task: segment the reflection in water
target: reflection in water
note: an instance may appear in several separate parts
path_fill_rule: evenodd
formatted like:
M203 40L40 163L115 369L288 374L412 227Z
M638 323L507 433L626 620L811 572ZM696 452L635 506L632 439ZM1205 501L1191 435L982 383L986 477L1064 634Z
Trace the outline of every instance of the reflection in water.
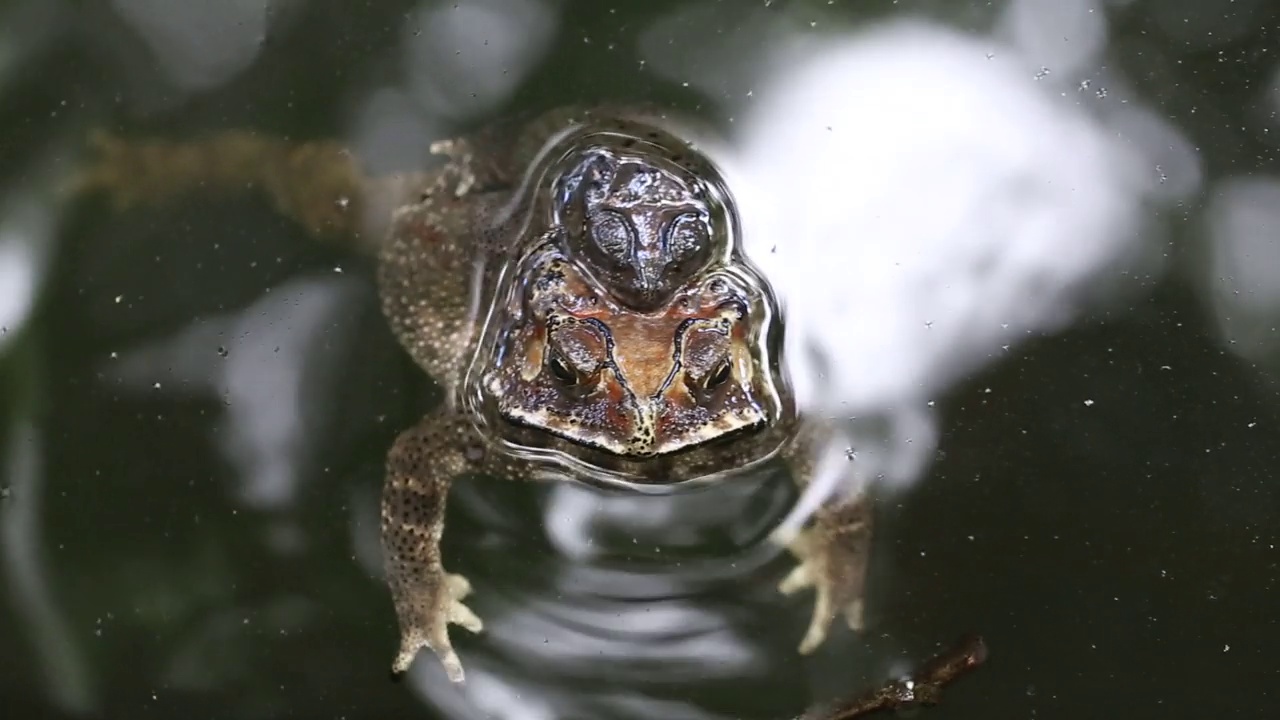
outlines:
M276 288L245 309L192 322L175 336L129 351L107 365L113 377L135 392L166 390L172 394L220 397L226 414L215 434L227 459L235 466L240 499L254 509L286 509L292 507L324 434L317 432L329 418L320 409L328 404L319 388L332 387L339 377L342 354L322 350L341 347L353 337L352 323L339 321L363 290L361 281L336 275L296 279Z
M782 478L765 476L669 496L636 495L565 483L526 488L543 498L541 517L529 517L518 508L507 481L463 483L454 491L450 513L451 532L467 532L468 564L459 567L476 585L475 610L487 619L483 636L458 639L467 669L467 685L458 693L435 662L418 662L410 672L415 687L432 703L463 719L483 710L496 718L570 717L653 718L743 718L741 705L724 711L689 699L710 682L778 684L773 654L794 653L794 622L779 620L781 603L766 580L780 569L776 550L762 540L794 496ZM781 711L763 708L750 717L778 717ZM528 540L545 532L546 542Z
M554 4L537 0L474 0L466 3L421 3L403 24L399 51L406 83L369 89L348 134L351 146L371 173L420 170L431 142L448 133L442 127L488 112L507 101L550 48L558 27Z
M1064 328L1091 304L1109 297L1126 277L1150 277L1159 270L1155 228L1148 225L1146 204L1170 200L1148 157L1112 124L1082 108L1078 97L1054 92L1019 51L1000 42L910 22L879 28L843 41L796 41L787 52L793 59L756 93L737 158L748 249L775 286L787 312L787 353L801 407L848 421L847 445L857 459L851 466L861 481L876 479L896 488L919 480L932 458L937 435L932 403L949 387L1030 337ZM788 522L798 523L811 503L805 502Z
M758 13L713 42L678 42L675 55L659 50L698 24L687 21L715 4L692 5L645 36L657 68L674 80L694 80L711 94L738 87L725 101L743 131L722 162L736 169L734 187L742 206L747 250L781 296L787 321L787 357L802 408L848 421L846 437L826 452L828 471L783 526L792 529L842 480L856 489L871 480L902 488L920 479L932 459L937 437L934 403L951 385L1010 352L1025 339L1063 329L1099 301L1149 286L1161 272L1160 226L1151 224L1150 209L1182 200L1199 189L1198 160L1186 139L1143 106L1124 78L1100 65L1107 41L1107 16L1091 1L1018 0L1005 7L993 36L969 35L924 22L897 22L843 36L787 33ZM857 462L843 466L837 461L845 452Z
M62 8L56 3L30 1L5 3L0 9L0 96L11 95L12 86L23 81L51 39L57 37L62 29L60 25Z
M6 207L0 208L0 350L4 349L12 337L17 337L34 305L38 279L42 274L42 250L48 246L48 236L53 228L47 209L36 203L32 197L20 195L5 203Z
M18 338L35 305L38 288L46 273L52 251L53 239L59 228L58 215L61 208L53 196L55 187L66 167L59 159L68 154L66 144L59 142L49 150L40 154L35 162L25 169L25 180L20 187L7 188L0 200L0 352L5 351L12 340Z
M113 5L120 18L131 26L145 42L158 61L156 66L169 75L172 82L190 91L197 91L221 84L250 66L262 50L273 17L273 3L268 0L250 0L246 2L181 4L155 0L114 0Z
M6 461L0 469L0 480L5 491L0 506L0 565L8 602L23 622L35 665L55 704L66 713L87 713L96 709L99 701L94 674L87 660L84 644L73 630L50 581L48 550L42 542L44 515L41 511L46 488L42 457L44 447L43 434L27 420L15 421L0 447L0 454Z
M1277 230L1280 226L1280 179L1265 176L1234 178L1217 184L1208 209L1207 253L1209 260L1199 280L1220 329L1222 340L1232 352L1267 369L1273 376L1280 375L1280 288L1280 278L1275 271L1280 265L1280 247Z
M70 154L61 142L28 167L21 188L7 188L0 206L0 359L27 376L22 381L9 378L0 393L0 430L6 434L0 441L0 581L33 651L26 655L57 706L67 712L90 712L99 701L96 680L83 643L73 630L51 576L45 530L48 517L43 511L49 478L45 473L45 434L33 417L41 400L33 378L41 371L32 346L11 348L11 342L32 337L24 331L35 305L39 286L47 273L60 207L54 189L66 167L58 159ZM17 49L0 39L0 84L8 61L16 58ZM16 53L6 59L5 47Z
M549 50L557 28L554 3L543 0L474 0L464 3L422 3L404 25L404 64L410 92L419 106L441 117L452 119L470 117L493 108L517 90L525 76L537 66L535 60Z

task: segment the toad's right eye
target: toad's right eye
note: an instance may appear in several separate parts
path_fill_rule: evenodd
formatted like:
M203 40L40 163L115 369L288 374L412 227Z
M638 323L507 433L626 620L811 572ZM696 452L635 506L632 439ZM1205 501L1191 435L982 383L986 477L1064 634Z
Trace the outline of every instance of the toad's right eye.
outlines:
M728 381L731 373L731 366L727 359L720 363L717 367L707 378L705 382L705 388L709 390L716 388Z

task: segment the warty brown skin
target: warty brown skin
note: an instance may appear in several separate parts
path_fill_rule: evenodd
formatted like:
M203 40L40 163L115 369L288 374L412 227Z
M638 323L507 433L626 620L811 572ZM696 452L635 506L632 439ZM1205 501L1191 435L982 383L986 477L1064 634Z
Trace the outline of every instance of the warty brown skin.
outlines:
M256 188L315 235L378 255L378 285L384 313L407 353L445 389L446 403L400 434L388 454L380 521L386 572L402 636L392 669L403 673L423 646L432 649L455 682L465 675L447 632L449 622L479 632L482 622L461 602L471 588L464 577L446 572L439 551L449 487L458 477L475 474L524 479L545 471L550 453L570 459L564 473L662 484L725 476L766 461L783 460L802 488L812 476L814 451L828 432L824 424L760 402L760 378L769 373L768 360L744 354L761 300L747 297L745 316L725 309L725 303L679 305L681 294L697 293L716 261L704 248L707 218L681 203L680 186L693 187L700 165L686 147L659 131L661 116L627 109L563 108L522 125L500 124L432 147L446 162L427 172L370 179L339 145L323 142L298 144L249 132L226 132L191 142L130 141L95 135L96 159L75 181L73 191L105 193L120 211L190 193ZM536 210L526 203L513 211L526 171L549 141L569 128L598 128L618 141L601 145L589 179L578 183L587 200L552 214L554 222L584 228L556 246L573 272L555 291L532 292L532 302L553 309L496 338L471 308L474 286L484 300L515 288L489 260L523 252L544 235L517 224ZM860 496L822 508L809 528L789 547L801 563L779 588L786 594L811 586L817 591L811 623L799 650L806 654L820 645L837 614L859 629L871 524L870 499ZM575 387L585 378L593 383L588 394L533 392L562 373L544 363L550 336L576 354ZM567 420L590 396L602 421L589 429ZM496 343L504 343L509 366L471 368L473 358L488 358ZM631 219L631 255L619 252L618 215ZM552 411L535 418L519 393L550 400ZM640 440L636 418L648 412L652 437ZM593 366L606 357L603 332L612 343L612 371ZM653 141L646 151L628 143L638 135ZM498 303L498 322L517 315ZM597 301L588 311L573 303L589 296ZM721 394L698 393L715 379ZM478 387L489 402L468 403ZM731 358L729 377L721 379L724 357ZM666 410L644 410L645 397ZM522 275L533 286L544 276Z

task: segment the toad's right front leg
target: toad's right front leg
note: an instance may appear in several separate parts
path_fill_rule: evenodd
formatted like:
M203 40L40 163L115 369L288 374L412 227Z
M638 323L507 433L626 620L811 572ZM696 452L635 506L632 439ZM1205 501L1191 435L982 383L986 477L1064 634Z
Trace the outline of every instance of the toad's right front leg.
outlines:
M405 672L420 649L427 646L438 656L452 682L463 682L464 672L450 641L446 625L453 622L475 633L483 629L480 619L461 602L471 588L465 577L444 571L439 546L443 531L447 495L453 478L464 474L512 471L508 464L501 467L490 457L473 425L467 418L444 410L425 417L418 424L400 434L389 453L381 510L381 535L387 577L400 626L401 646L392 666L395 673Z

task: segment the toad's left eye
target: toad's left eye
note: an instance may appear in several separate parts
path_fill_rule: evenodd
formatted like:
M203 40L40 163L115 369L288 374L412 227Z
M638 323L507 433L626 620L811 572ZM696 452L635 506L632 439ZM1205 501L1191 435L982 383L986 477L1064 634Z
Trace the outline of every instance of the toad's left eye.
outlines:
M675 219L670 225L667 231L666 244L671 259L681 259L695 255L708 245L708 231L707 226L702 217L695 213L684 213Z

